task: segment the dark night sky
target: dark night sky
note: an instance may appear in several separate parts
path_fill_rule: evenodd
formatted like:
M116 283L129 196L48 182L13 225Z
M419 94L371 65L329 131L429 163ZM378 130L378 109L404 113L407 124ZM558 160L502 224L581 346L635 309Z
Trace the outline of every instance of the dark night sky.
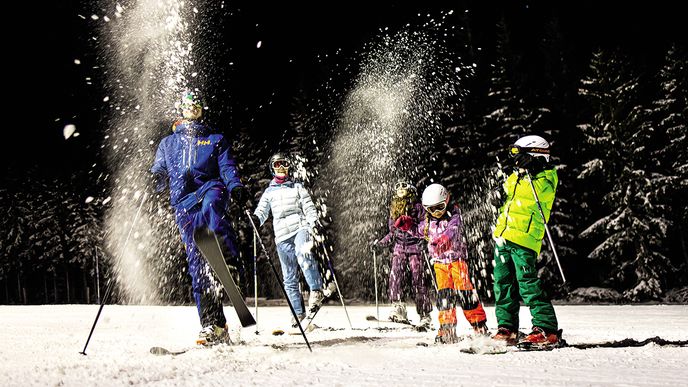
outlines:
M479 1L455 2L445 6L423 7L407 1L376 2L370 1L314 2L279 2L275 5L264 2L228 2L229 8L236 9L223 34L231 38L232 58L237 64L227 82L227 92L232 98L231 126L252 126L259 131L285 124L290 102L299 87L312 88L328 75L316 58L318 54L332 54L339 48L346 52L352 52L375 38L380 27L397 28L407 23L418 23L418 15L452 9L461 12L468 7L472 13L471 22L479 44L491 45L494 24L502 14L514 30L515 43L526 52L537 45L536 35L540 32L545 19L553 16L559 19L565 46L579 62L571 65L581 68L587 63L589 52L595 46L621 46L639 58L655 57L664 50L668 41L677 40L685 42L684 15L673 2L654 2L630 6L625 2L575 1L556 6L540 6L533 2L494 2L489 5ZM91 86L85 85L85 76L97 78L99 74L88 68L94 64L95 54L87 39L93 35L92 25L76 15L88 16L98 10L97 3L68 0L51 2L13 13L22 26L10 44L10 96L21 110L21 118L5 129L10 146L6 146L2 161L12 172L19 173L33 165L49 174L53 171L86 168L98 160L98 150L102 135L101 102L104 93L97 81ZM81 134L75 141L64 141L61 130L67 121L76 123ZM272 100L273 106L255 118L256 107ZM75 66L74 58L81 58L83 65ZM256 41L263 41L261 49L256 49Z

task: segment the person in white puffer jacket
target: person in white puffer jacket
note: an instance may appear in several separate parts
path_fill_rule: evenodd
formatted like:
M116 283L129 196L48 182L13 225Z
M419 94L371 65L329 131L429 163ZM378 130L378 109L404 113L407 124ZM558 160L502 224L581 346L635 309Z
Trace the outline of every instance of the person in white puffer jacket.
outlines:
M269 168L273 178L268 187L263 193L254 213L261 225L268 219L270 210L272 214L276 246L282 269L284 286L290 301L300 320L306 317L306 313L303 308L303 301L298 284L299 279L298 270L300 266L310 290L308 312L313 314L321 307L324 296L322 290L323 282L317 262L311 253L313 243L311 234L318 218L316 210L310 195L301 183L295 182L289 177L289 159L284 155L279 153L272 156L269 161ZM292 326L297 327L296 321L292 321Z

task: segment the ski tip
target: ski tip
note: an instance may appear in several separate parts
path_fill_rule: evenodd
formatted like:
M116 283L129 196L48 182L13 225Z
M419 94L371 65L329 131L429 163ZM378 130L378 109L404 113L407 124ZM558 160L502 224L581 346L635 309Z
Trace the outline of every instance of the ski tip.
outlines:
M170 352L166 349L161 347L151 347L150 349L150 353L156 355L164 355Z
M276 336L280 336L284 334L285 333L284 330L278 329L272 331L272 335Z
M378 320L375 316L369 315L367 317L366 315L366 320L369 321L376 321Z
M150 349L150 353L154 355L162 356L165 355L179 355L184 353L188 351L189 350L188 348L176 351L172 351L162 347L151 347Z
M161 347L151 347L150 349L150 353L154 355L167 355L171 354L171 352L165 348Z
M505 348L488 348L472 347L467 348L459 349L461 353L471 354L486 355L505 354L509 351Z
M429 345L429 344L425 342L419 342L416 344L417 346L428 347Z

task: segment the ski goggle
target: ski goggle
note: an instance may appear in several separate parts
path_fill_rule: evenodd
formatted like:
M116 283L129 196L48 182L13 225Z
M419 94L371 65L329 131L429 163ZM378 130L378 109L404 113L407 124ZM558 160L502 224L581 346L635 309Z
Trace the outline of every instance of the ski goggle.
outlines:
M526 153L536 153L548 155L550 154L550 150L546 148L530 147L523 147L514 144L509 147L509 152L512 157L518 156L518 155Z
M424 206L427 212L432 213L430 214L436 215L440 214L444 211L446 210L446 206L447 206L446 202L442 202L440 203L428 206Z
M286 168L288 169L290 166L289 162L286 160L275 160L272 165L273 169Z
M412 190L414 187L410 184L407 182L397 182L394 187L395 190L405 189L406 190Z

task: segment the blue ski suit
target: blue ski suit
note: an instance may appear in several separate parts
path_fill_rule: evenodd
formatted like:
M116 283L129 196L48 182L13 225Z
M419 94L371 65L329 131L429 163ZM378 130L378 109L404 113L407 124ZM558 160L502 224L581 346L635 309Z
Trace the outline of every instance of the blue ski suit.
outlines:
M219 290L214 288L211 270L193 240L193 233L198 228L207 227L223 241L225 253L235 257L238 255L234 233L225 213L229 198L229 193L235 188L242 186L229 145L222 134L213 134L210 127L198 121L190 120L179 120L172 126L173 134L164 138L158 146L154 163L151 170L156 179L156 191L161 193L169 184L170 194L170 201L175 210L175 217L187 255L189 273L192 279L192 289L202 326L215 325L224 327L226 323Z

